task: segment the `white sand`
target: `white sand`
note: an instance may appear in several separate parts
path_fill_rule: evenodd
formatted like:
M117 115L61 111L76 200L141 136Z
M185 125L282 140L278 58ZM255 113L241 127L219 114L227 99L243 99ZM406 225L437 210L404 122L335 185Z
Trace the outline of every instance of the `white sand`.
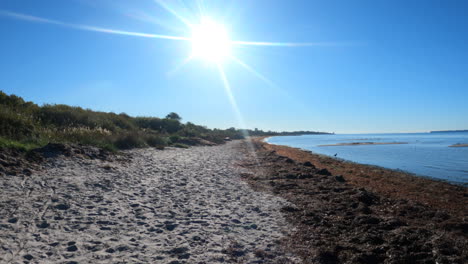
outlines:
M231 142L223 146L160 150L148 149L130 151L132 162L107 162L92 160L58 158L49 162L44 170L29 176L0 176L0 263L23 263L29 258L31 263L232 263L298 263L294 257L283 254L277 243L289 228L278 209L287 204L284 200L250 189L248 185L240 179L239 173L246 171L235 165L246 157L239 152L239 142ZM262 258L263 253L274 254L271 258Z

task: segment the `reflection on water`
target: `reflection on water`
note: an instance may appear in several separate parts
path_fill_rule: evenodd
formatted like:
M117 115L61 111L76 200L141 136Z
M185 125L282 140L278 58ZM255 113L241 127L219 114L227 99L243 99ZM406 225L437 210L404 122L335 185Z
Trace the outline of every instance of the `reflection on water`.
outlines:
M331 156L336 156L343 159L355 162L380 166L393 169L397 169L406 171L420 175L448 181L465 185L468 185L468 147L460 147L456 148L448 146L456 144L468 144L468 132L457 132L455 133L422 133L400 134L374 134L332 135L316 135L288 136L274 137L267 139L269 143L296 147ZM319 145L331 145L358 142L362 141L378 143L395 142L406 142L409 144L371 145L348 145L319 147Z

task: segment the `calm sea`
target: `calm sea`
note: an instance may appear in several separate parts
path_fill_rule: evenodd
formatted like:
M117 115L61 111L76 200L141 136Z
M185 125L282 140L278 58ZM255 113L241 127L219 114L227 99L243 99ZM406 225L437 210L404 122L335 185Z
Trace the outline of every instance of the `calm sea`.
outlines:
M468 147L448 147L451 145L460 143L468 144L468 132L447 132L445 133L419 133L397 134L361 134L282 136L268 138L267 142L274 144L283 145L309 150L313 152L328 155L347 160L359 163L375 165L387 168L402 170L419 175L447 181L468 186ZM329 144L351 143L353 142L406 142L409 144L379 145L337 146L318 146Z

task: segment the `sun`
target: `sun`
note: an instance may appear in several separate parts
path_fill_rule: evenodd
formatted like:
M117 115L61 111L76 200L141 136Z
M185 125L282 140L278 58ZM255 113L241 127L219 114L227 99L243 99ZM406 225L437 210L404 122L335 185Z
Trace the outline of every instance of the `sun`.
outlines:
M231 41L227 32L223 25L219 24L212 20L208 18L201 18L200 24L192 26L192 34L191 38L192 50L192 57L208 61L210 62L219 63L227 59L231 54Z

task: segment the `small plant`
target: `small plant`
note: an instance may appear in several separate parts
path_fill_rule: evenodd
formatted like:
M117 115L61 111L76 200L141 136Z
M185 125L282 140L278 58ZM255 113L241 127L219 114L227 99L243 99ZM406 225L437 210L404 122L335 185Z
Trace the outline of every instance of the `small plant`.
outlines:
M17 149L23 151L28 151L30 150L42 146L38 143L32 142L21 142L7 139L0 137L0 149L3 148L10 148Z
M172 144L179 142L181 138L181 137L177 135L173 135L169 137L171 143L174 143Z
M146 137L146 142L149 146L158 148L159 147L163 147L168 144L167 143L161 136L155 135L150 135Z
M185 144L180 143L176 143L176 144L171 145L177 148L189 148L189 146Z
M140 148L146 146L146 144L144 140L136 133L130 133L116 140L114 144L117 148L122 149Z

